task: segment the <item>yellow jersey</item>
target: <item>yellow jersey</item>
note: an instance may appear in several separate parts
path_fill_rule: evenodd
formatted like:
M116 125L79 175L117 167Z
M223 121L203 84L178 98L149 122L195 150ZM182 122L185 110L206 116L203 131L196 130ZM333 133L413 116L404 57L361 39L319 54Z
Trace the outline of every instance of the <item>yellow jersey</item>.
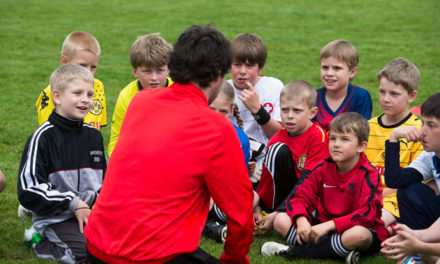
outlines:
M401 126L414 126L420 128L422 124L420 118L411 113L400 122L391 126L386 126L381 122L381 118L383 115L373 118L369 120L370 130L369 140L367 148L364 152L371 164L377 168L381 176L383 188L387 188L384 180L385 150L385 141L389 139L390 135L394 128ZM423 150L423 145L419 142L409 142L404 139L400 139L400 167L407 167ZM383 198L383 205L384 208L398 218L399 214L396 195L395 193Z
M120 131L128 106L135 94L142 90L141 84L138 80L134 80L125 87L120 93L117 100L114 111L112 120L111 131L110 139L108 147L108 156L110 156L115 146L119 136ZM167 87L174 83L168 76L167 79L163 87Z

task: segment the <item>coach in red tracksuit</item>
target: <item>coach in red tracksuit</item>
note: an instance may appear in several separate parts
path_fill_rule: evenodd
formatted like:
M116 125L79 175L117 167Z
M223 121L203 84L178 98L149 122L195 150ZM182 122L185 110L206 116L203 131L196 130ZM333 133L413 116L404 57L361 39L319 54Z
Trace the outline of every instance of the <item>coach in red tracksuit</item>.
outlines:
M253 194L238 137L231 123L220 114L210 109L209 105L216 97L232 62L232 54L229 41L217 30L208 26L193 26L186 30L177 40L169 61L170 75L175 84L167 88L140 91L134 98L128 108L119 139L111 156L102 189L90 216L85 230L88 250L92 263L134 263L220 263L217 259L198 248L200 236L207 217L210 195L214 200L217 206L226 213L228 230L223 254L219 261L223 263L248 263L247 254L253 238L253 219L252 206Z

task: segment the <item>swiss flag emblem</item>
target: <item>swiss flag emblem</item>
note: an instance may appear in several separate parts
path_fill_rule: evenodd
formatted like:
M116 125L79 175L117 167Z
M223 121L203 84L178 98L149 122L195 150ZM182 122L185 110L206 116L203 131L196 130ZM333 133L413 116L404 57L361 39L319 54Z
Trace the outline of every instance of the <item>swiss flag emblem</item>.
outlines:
M267 102L268 103L264 103L263 106L266 111L270 114L273 112L273 105L271 103Z

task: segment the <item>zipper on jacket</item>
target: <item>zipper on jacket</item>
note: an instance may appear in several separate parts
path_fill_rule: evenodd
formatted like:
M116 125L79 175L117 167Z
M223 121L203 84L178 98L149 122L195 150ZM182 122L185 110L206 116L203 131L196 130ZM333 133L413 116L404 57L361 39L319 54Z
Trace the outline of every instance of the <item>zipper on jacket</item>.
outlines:
M78 168L77 171L78 173L77 174L78 178L77 183L77 190L79 194L80 190L80 168Z

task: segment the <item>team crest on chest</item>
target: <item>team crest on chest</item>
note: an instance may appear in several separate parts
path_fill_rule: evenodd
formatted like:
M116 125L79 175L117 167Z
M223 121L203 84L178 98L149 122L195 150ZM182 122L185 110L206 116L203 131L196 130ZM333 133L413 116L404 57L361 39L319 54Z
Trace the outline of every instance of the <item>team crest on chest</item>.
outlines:
M90 112L95 115L100 115L102 112L103 108L102 104L99 99L94 99L93 102L93 104L91 108Z
M300 156L297 166L300 169L304 169L306 160L307 159L307 155L303 154L305 155Z

